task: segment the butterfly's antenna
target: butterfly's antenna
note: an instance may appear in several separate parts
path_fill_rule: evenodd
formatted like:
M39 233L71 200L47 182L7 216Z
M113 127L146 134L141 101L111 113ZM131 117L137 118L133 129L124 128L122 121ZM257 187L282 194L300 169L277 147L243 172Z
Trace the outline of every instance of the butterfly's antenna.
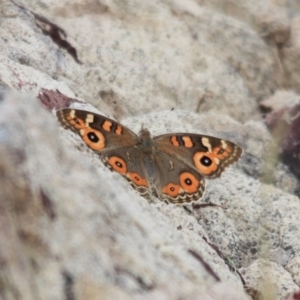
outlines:
M174 111L175 108L173 107L168 111L161 117L159 118L161 119L165 118L170 112ZM150 130L151 127L154 123L153 123L149 125L148 127Z
M164 114L161 118L165 118L167 115L173 111L174 111L174 107L171 108L171 109Z

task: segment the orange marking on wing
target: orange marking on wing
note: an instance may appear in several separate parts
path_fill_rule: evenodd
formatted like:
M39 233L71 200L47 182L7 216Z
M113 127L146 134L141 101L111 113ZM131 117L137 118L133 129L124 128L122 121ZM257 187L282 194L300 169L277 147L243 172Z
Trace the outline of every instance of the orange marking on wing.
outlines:
M103 129L109 132L111 131L112 122L107 120L103 123L102 127Z
M184 145L185 147L190 148L194 146L194 144L191 138L187 136L183 136L182 139L184 141Z
M220 147L215 147L212 152L214 153L216 157L222 160L223 159L227 158L230 154L232 151L232 149L228 146L224 149Z
M116 128L115 132L117 135L121 135L123 130L123 128L119 125L117 125L117 130Z
M90 127L85 127L80 130L80 133L83 140L92 150L94 150L98 151L103 149L104 147L105 149L105 138L103 134L101 132L94 129L88 128Z
M127 175L130 179L131 180L137 185L139 186L143 186L148 187L148 183L147 183L146 179L143 178L137 173L128 172Z
M180 186L173 183L170 183L162 189L162 191L163 193L168 195L172 197L176 197L180 192L181 188Z
M215 160L216 155L212 153L202 152L196 152L193 157L194 163L197 169L202 173L206 175L209 175L213 173L213 172L217 170L218 166ZM207 165L205 165L205 160L207 163Z
M125 162L122 158L115 156L113 156L108 159L108 163L113 169L115 171L123 175L125 175L127 171L127 166Z
M71 115L67 115L66 118L66 119L69 123L71 125L75 128L77 129L81 129L86 127L86 125L84 121L83 120L76 117L73 118Z
M183 189L187 192L191 194L196 192L198 190L199 186L199 180L192 174L188 172L183 172L185 173L180 174L180 183Z
M179 143L176 136L172 136L171 139L171 141L172 145L178 147L179 145Z

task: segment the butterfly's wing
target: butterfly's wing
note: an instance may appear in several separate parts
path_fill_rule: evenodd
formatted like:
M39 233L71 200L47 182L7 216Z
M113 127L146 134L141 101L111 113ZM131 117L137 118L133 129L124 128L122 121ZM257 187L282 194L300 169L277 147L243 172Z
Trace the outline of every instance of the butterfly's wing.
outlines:
M112 149L104 152L101 157L103 162L110 170L115 171L124 176L133 188L139 192L143 197L150 198L150 185L146 171L143 163L143 159L141 153L137 147L127 146L120 148Z
M154 137L154 143L156 147L156 152L155 156L157 168L159 169L159 180L155 184L159 198L174 203L187 203L199 199L204 192L205 186L204 177L211 178L219 177L226 167L239 159L242 153L242 149L234 143L226 140L204 135L181 133L173 133Z
M153 184L155 190L157 195L160 200L165 201L176 204L184 204L199 200L204 193L205 189L205 182L204 177L192 168L175 157L163 151L157 151L155 155L155 164L157 168L156 180Z
M242 156L242 148L233 142L223 139L205 135L182 133L177 133L175 134L168 134L155 137L154 140L159 150L167 153L171 156L176 158L195 170L205 177L210 178L210 179L219 177L226 167L235 162Z
M136 190L146 197L149 192L149 185L146 172L142 162L141 154L136 146L137 142L137 135L131 130L117 122L107 117L83 110L71 109L62 109L57 111L57 115L58 119L64 128L72 131L79 135L86 144L91 149L101 156L102 162L112 170L117 172L124 176Z
M68 129L78 134L87 145L89 147L100 154L105 150L105 151L126 146L134 146L137 142L137 135L133 131L113 120L104 116L83 110L71 109L62 109L57 111L57 117L62 126L66 129Z

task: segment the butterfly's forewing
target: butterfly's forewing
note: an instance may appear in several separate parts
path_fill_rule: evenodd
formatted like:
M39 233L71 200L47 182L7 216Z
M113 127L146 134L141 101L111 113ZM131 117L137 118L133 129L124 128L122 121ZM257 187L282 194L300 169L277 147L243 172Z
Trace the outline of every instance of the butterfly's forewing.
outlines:
M149 192L149 185L147 179L147 175L144 168L140 151L135 147L137 143L137 135L128 128L113 120L104 116L82 110L72 109L64 109L57 111L58 119L65 129L68 129L78 134L86 144L89 147L94 151L101 156L101 159L106 166L124 176L136 190L146 197Z
M159 150L172 156L175 157L207 178L214 178L219 177L226 167L235 162L242 156L242 148L230 141L210 136L185 133L175 133L173 134L168 134L155 137L153 138Z

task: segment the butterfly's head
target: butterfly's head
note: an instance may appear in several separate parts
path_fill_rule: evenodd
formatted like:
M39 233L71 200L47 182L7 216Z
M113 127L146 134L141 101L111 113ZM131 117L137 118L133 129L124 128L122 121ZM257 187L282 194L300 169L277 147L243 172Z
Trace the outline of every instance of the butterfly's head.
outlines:
M143 147L143 148L146 152L148 151L152 151L153 141L150 134L149 130L143 127L142 128L139 133L138 138L139 136L139 142Z

